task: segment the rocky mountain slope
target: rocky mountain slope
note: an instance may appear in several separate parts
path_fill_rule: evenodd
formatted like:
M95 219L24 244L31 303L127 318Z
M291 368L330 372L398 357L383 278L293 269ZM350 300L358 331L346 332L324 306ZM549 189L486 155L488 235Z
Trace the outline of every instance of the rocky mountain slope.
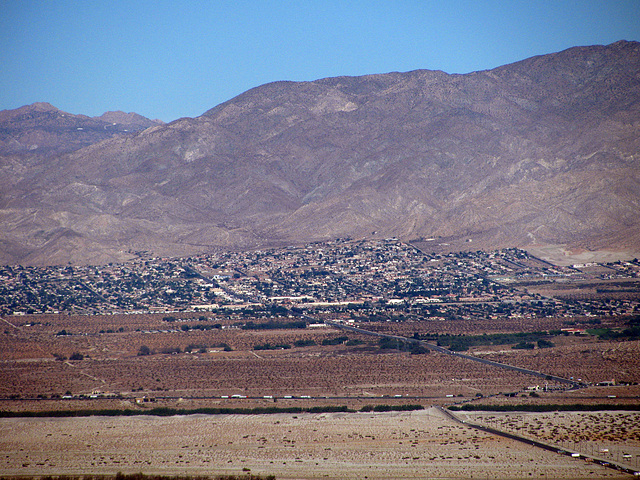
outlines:
M607 46L578 47L489 70L462 75L426 70L355 77L328 78L310 82L277 82L257 87L194 118L186 118L101 142L51 158L37 166L12 175L12 181L3 183L0 200L2 263L104 262L129 258L138 250L176 256L221 247L235 248L310 241L341 236L459 237L474 239L473 248L566 244L578 247L621 249L640 246L640 43L623 41Z
M139 131L163 122L151 120L135 113L107 112L98 117L91 117L64 112L47 103L39 102L12 110L0 110L0 156L5 157L10 155L47 157L71 152L87 146L123 133Z

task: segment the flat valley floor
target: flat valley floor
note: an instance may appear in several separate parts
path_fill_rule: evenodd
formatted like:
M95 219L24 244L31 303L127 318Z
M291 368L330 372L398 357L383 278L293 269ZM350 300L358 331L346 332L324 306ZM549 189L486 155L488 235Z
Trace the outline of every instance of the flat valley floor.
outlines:
M0 419L0 476L74 475L127 473L208 475L237 474L275 475L277 479L385 479L420 478L457 479L510 479L533 478L566 479L630 477L605 467L540 449L512 440L488 434L454 422L436 408L413 412L244 415L193 415L169 417L155 417L9 418Z

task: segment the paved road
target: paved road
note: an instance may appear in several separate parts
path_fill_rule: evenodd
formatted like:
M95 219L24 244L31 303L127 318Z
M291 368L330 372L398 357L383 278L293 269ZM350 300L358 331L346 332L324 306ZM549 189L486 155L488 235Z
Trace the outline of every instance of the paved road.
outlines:
M532 370L489 360L462 353L452 351L437 345L422 341L412 338L374 332L357 327L337 322L326 321L327 324L340 329L351 331L367 335L395 339L407 343L418 343L425 347L440 353L465 359L477 362L494 367L516 371L521 373L538 377L546 380L570 385L574 388L578 388L586 386L585 384L561 377Z
M570 456L574 458L589 459L593 462L612 469L626 473L638 476L638 473L631 467L608 460L598 458L588 455L558 447L512 433L506 432L482 425L477 424L466 421L460 419L450 411L437 405L437 407L442 413L453 421L478 430L508 438L549 451L564 455Z

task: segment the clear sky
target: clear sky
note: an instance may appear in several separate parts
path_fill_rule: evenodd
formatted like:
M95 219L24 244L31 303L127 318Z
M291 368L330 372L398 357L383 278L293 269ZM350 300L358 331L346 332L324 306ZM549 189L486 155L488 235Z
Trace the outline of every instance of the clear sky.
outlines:
M95 116L109 110L134 111L148 117L170 121L183 116L197 116L212 107L258 85L277 80L312 80L325 77L429 69L458 73L488 69L536 55L549 53L580 45L608 44L620 40L640 40L640 0L444 0L440 1L418 0L223 0L198 1L158 0L0 0L0 111L43 100L67 112Z

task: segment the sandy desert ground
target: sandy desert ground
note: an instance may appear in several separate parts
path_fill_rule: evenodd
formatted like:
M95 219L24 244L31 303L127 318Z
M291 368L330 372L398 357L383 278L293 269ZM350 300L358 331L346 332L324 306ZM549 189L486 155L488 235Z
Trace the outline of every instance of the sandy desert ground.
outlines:
M523 412L505 413L490 412L458 414L458 418L529 438L612 462L623 464L636 470L640 469L640 413L624 411L601 411L588 413L572 412L528 413Z
M279 414L258 416L230 415L211 416L145 417L25 418L0 420L0 475L113 474L117 472L207 475L250 473L275 476L279 479L367 478L372 479L426 478L487 479L545 478L554 479L603 478L625 478L622 474L604 467L543 450L454 423L434 407L423 411L396 413Z
M424 355L382 350L368 337L362 337L364 344L355 346L321 346L321 340L344 334L330 329L319 331L249 331L230 329L186 332L168 327L162 316L77 317L61 315L24 320L20 325L5 324L5 334L0 337L0 394L3 410L150 409L135 402L137 396L157 397L154 405L175 408L276 406L292 406L345 405L359 410L363 405L417 403L436 406L461 401L492 403L597 403L637 405L640 393L638 364L640 342L601 341L591 336L557 336L554 348L524 351L502 346L479 346L470 353L495 360L595 382L613 379L637 385L594 386L580 390L541 392L536 397L520 389L540 383L540 379L432 352ZM560 478L624 478L619 472L457 424L436 408L408 413L359 413L152 417L0 418L0 476L28 476L132 473L208 475L253 473L285 479L348 478L388 479L401 478L481 479ZM640 414L629 412L558 413L554 414L483 414L489 425L604 458L633 466L640 460ZM561 327L562 319L547 319L535 325L524 319L516 325L494 324L495 331L531 331ZM298 338L314 338L317 346L255 352L251 345L280 342L294 343ZM394 334L412 335L418 324L387 323L370 327L389 328ZM455 334L485 331L485 324L457 321ZM168 347L180 347L183 353L137 356L141 344L159 352ZM184 354L187 345L207 345L205 353ZM118 393L117 397L86 398L94 391ZM70 357L76 351L86 356L81 360L56 360L56 356ZM234 394L249 395L257 399L221 399ZM234 350L227 352L217 346L227 342ZM489 395L519 391L518 396ZM431 321L429 333L441 333ZM74 335L55 335L64 328ZM114 333L99 333L104 327Z
M248 331L235 328L185 332L162 321L162 315L80 316L51 315L23 319L14 326L5 323L5 333L0 336L0 397L23 402L12 406L5 400L1 408L11 410L80 408L76 405L66 406L60 397L67 394L88 395L97 390L127 396L182 397L246 395L260 397L264 396L309 395L316 397L394 397L398 395L427 398L429 406L447 401L447 395L470 398L514 391L542 382L539 378L435 353L420 355L379 349L376 338L349 333L349 337L365 342L356 346L323 346L321 341L346 334L331 328L321 329ZM554 349L514 350L509 345L473 347L469 353L485 358L566 377L574 377L593 382L609 381L639 383L640 342L599 341L595 336L561 336L553 337ZM368 328L409 336L416 332L464 334L481 331L533 331L561 328L563 319L523 319L515 324L493 322L493 330L487 330L490 322L384 322L367 324ZM191 354L137 356L142 344L157 352L178 347L183 352L191 345L205 345L206 354L198 348ZM253 351L253 345L288 343L293 344L299 340L313 340L318 345L284 350ZM612 392L602 389L592 393L591 403L607 403ZM637 402L637 398L622 399L631 395L615 391L616 403ZM75 352L82 354L85 359L64 361ZM36 406L23 403L37 398L41 399ZM229 344L233 351L222 351L221 344ZM55 335L64 329L74 335ZM116 408L101 404L96 408ZM98 333L104 328L113 333ZM539 401L547 402L545 394ZM231 324L235 320L220 320ZM620 321L613 326L625 326Z

